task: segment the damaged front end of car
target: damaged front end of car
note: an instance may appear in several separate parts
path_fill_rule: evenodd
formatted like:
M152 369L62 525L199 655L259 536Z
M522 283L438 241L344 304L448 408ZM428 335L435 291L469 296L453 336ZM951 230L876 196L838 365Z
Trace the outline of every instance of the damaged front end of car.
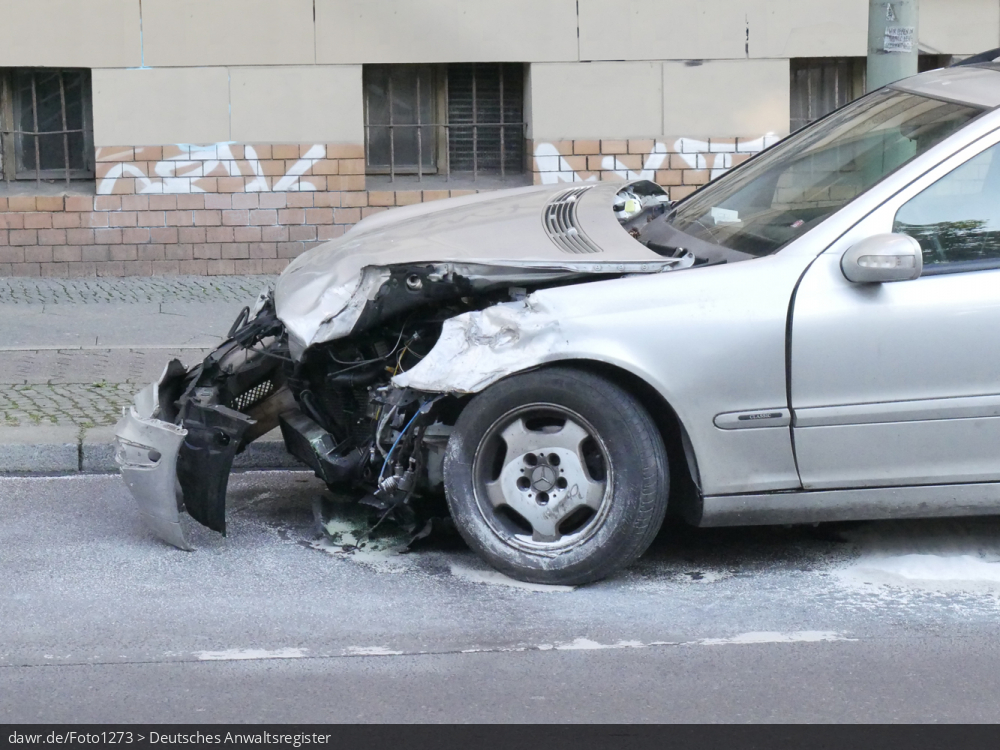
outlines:
M116 460L148 526L158 537L184 550L192 548L182 526L183 513L217 532L226 533L226 491L234 456L263 434L279 427L287 450L332 488L355 490L359 500L412 527L421 498L442 496L442 466L451 428L469 396L508 374L538 363L553 347L559 323L531 302L532 291L553 286L688 267L692 260L683 254L667 259L636 243L630 230L647 210L651 215L665 206L662 190L649 182L557 190L527 188L493 198L481 195L441 202L439 206L396 210L364 221L340 239L307 252L288 267L272 292L262 294L253 310L244 308L222 345L190 370L175 360L168 364L160 380L143 390L118 424ZM607 217L587 222L585 200ZM506 237L488 227L502 219ZM458 245L478 247L473 251L455 252ZM503 251L512 244L520 246L516 254ZM615 241L597 243L602 233Z

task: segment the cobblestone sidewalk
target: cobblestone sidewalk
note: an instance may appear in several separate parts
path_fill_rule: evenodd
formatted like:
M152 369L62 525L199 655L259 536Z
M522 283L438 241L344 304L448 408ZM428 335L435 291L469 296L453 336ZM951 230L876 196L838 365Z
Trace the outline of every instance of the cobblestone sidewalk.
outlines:
M261 290L274 284L274 276L219 277L150 277L63 279L0 277L0 473L56 474L117 471L111 429L136 392L158 378L168 360L176 357L187 365L198 363L219 341L242 306L251 304ZM238 456L234 465L243 468L301 468L285 451L280 434L266 434Z
M176 356L188 361L200 359L202 352L156 349L89 351L31 351L28 343L25 351L0 353L0 427L62 426L84 428L114 425L120 417L122 406L129 404L135 392L156 378L167 360ZM16 324L18 305L28 314L30 305L86 306L95 312L93 305L149 304L211 302L249 304L264 287L273 286L275 276L165 276L161 277L91 278L71 279L0 277L0 306L8 312L5 325ZM73 319L69 318L53 318L59 323Z
M251 302L263 288L274 285L275 276L162 276L157 277L89 278L72 279L0 277L0 304L72 304L194 302Z
M144 385L135 383L120 384L99 382L90 384L56 384L0 385L0 426L11 427L50 426L72 426L87 428L114 425L120 418L123 406L131 403L133 395Z

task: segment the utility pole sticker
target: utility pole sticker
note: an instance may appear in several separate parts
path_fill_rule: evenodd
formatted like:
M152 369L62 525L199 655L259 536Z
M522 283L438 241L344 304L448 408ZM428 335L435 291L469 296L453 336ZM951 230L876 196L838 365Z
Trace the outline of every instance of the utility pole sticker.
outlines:
M915 32L914 27L892 26L887 26L885 30L883 46L883 50L888 53L893 52L899 52L908 53L912 51Z

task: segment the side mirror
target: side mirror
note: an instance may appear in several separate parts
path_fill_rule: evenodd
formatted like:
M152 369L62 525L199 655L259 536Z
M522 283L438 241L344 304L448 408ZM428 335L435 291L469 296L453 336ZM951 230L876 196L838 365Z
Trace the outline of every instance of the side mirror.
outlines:
M857 283L874 283L909 280L918 278L922 274L923 258L921 247L915 239L907 235L886 233L874 235L858 242L847 250L842 257L841 268L844 275L849 281Z

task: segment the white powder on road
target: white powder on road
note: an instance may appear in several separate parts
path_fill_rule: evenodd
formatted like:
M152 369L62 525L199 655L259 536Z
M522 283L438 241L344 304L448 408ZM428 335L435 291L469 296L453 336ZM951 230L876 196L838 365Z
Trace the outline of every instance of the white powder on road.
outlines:
M257 649L232 649L217 651L199 651L194 654L199 661L222 661L305 658L307 649L297 648L282 648L273 650Z
M852 638L848 638L836 632L828 631L797 631L793 632L750 632L727 638L712 638L702 639L686 645L701 645L705 646L790 643L808 642L808 643L858 640Z
M576 586L571 586L536 584L516 580L496 571L471 568L463 565L452 563L450 569L453 576L474 583L498 585L538 592L553 593L563 593L575 591Z
M1000 525L995 518L979 519L950 519L938 521L907 521L870 523L844 535L856 546L857 556L831 571L843 584L866 587L869 591L874 586L968 593L1000 595Z
M870 558L855 568L869 572L912 581L938 582L943 581L966 582L987 582L1000 583L1000 562L990 562L972 555L959 555L950 557L927 554L910 554L894 557Z
M603 643L584 637L578 637L572 641L540 644L499 647L478 647L463 650L463 653L495 653L536 650L543 651L582 651L628 649L642 649L669 646L705 646L810 643L859 640L833 631L792 631L790 632L748 632L731 637L719 638L705 638L689 641L654 641L622 640L612 643Z
M554 648L557 650L598 650L611 649L634 648L643 648L655 645L671 645L666 642L644 643L637 641L620 641L613 644L604 644L585 638L578 638L571 642L555 644Z
M404 651L393 650L377 646L371 646L367 647L350 647L345 650L345 655L352 656L386 656L403 655Z

